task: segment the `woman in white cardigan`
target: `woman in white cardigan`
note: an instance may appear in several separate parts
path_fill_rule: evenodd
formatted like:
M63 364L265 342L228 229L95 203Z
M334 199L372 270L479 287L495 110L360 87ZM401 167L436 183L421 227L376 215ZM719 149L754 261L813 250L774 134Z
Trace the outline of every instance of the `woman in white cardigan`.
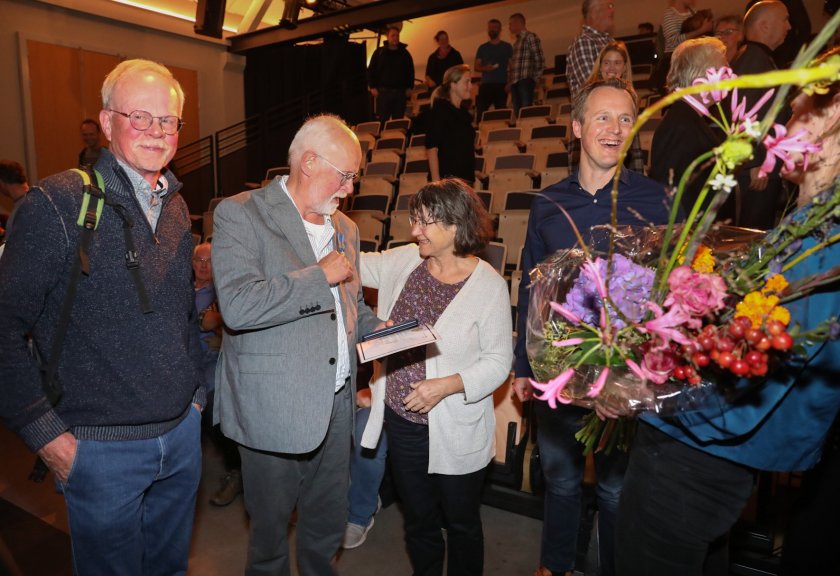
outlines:
M483 538L480 514L480 495L487 467L494 453L495 423L492 394L508 377L512 361L512 330L508 288L503 278L488 264L477 257L493 233L489 217L480 199L462 180L446 179L428 184L412 197L409 209L413 234L418 242L380 253L366 253L361 256L362 285L378 289L379 316L399 322L412 318L433 325L442 338L434 344L387 357L373 385L372 411L362 439L362 447L375 447L384 424L387 431L392 474L404 506L406 542L415 575L442 575L445 552L448 553L447 574L470 575L483 572ZM440 532L447 528L448 552Z

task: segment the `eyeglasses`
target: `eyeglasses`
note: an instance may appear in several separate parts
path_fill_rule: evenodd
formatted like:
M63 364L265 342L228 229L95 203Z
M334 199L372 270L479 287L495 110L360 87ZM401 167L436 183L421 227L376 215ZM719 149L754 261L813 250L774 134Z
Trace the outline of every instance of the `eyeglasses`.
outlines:
M426 228L431 225L440 222L439 220L432 220L428 221L422 218L416 218L412 216L409 216L409 222L410 226L418 225L421 228Z
M323 160L337 172L341 175L340 186L342 186L348 182L354 182L358 180L360 175L359 172L346 172L340 169L324 157L316 153L315 156Z
M173 115L158 117L153 116L148 112L140 110L136 110L129 113L126 113L111 109L107 111L119 114L128 119L132 127L139 131L146 131L152 126L154 118L158 120L162 131L167 135L175 135L180 131L185 123L178 117Z
M739 30L737 29L724 29L715 32L715 36L726 36L739 32Z

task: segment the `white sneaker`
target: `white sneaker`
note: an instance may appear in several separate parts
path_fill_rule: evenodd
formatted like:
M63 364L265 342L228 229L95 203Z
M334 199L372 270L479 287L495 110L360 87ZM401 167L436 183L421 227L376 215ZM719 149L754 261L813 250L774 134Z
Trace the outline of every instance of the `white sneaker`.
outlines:
M352 549L361 546L365 541L368 533L374 524L374 518L372 517L368 525L364 526L352 523L347 523L341 547L345 549Z

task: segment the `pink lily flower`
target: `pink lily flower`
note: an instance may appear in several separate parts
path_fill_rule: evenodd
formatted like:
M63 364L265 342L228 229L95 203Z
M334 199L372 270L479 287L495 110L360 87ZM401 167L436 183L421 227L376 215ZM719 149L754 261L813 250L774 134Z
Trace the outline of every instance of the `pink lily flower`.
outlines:
M605 301L607 297L607 288L604 280L599 273L597 265L592 261L587 261L582 267L581 273L590 277L596 286L599 296Z
M706 70L706 78L698 78L693 81L694 85L715 83L724 80L737 78L737 75L733 74L731 68L725 66L718 69L712 67ZM708 92L704 92L700 94L703 104L717 103L725 99L729 91L728 89L715 89Z
M574 368L568 368L559 375L545 384L537 382L530 378L531 385L544 393L540 396L534 396L539 400L544 400L548 402L550 408L556 409L558 400L562 404L570 404L573 400L561 396L560 394L574 375L575 373Z
M579 325L581 322L581 318L569 310L565 307L553 301L549 303L552 309L552 310L563 316L568 321L575 325Z
M741 126L744 120L754 120L756 116L764 104L773 96L775 89L773 88L769 89L755 104L749 111L746 111L746 98L741 99L738 103L738 90L734 87L731 102L731 121L733 126Z
M685 95L681 98L702 116L710 116L708 108L699 100L693 95Z
M780 124L774 124L775 137L768 134L762 143L768 151L759 171L759 175L768 175L775 167L777 158L783 162L782 173L790 173L795 169L796 163L791 154L797 153L802 155L803 171L808 169L808 155L821 151L820 143L812 143L805 139L810 133L803 128L788 138L786 127Z
M575 346L580 344L584 342L584 338L571 338L569 339L561 340L557 341L553 341L552 344L555 347L562 347Z
M594 384L587 393L587 397L593 398L598 396L603 388L606 382L608 375L610 371L609 367L604 367L601 372L598 378Z
M660 350L668 346L671 340L684 345L690 344L691 340L684 334L678 328L684 325L691 325L699 323L697 319L692 317L690 313L681 305L673 305L666 314L662 310L657 304L648 301L647 305L650 310L654 312L655 318L645 323L640 331L652 334L662 340L662 345L655 348Z
M663 374L658 372L654 372L644 367L644 362L641 366L631 359L625 359L626 364L634 374L644 382L649 380L655 383L661 384L668 380L668 375Z

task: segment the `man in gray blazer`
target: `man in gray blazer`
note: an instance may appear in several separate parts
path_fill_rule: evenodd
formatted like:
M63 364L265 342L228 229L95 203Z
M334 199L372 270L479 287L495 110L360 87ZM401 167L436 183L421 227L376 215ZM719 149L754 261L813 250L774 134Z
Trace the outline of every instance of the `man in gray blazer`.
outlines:
M275 179L266 188L244 192L220 203L214 214L213 264L219 303L228 331L223 340L217 373L215 416L224 434L240 444L245 504L251 520L247 575L286 575L290 573L287 527L292 512L297 505L297 558L300 573L308 576L334 574L330 562L340 546L346 521L357 337L379 327L380 322L363 302L359 275L358 228L349 218L336 211L341 198L351 194L362 154L357 137L339 118L326 115L308 119L297 133L289 149L290 176Z

